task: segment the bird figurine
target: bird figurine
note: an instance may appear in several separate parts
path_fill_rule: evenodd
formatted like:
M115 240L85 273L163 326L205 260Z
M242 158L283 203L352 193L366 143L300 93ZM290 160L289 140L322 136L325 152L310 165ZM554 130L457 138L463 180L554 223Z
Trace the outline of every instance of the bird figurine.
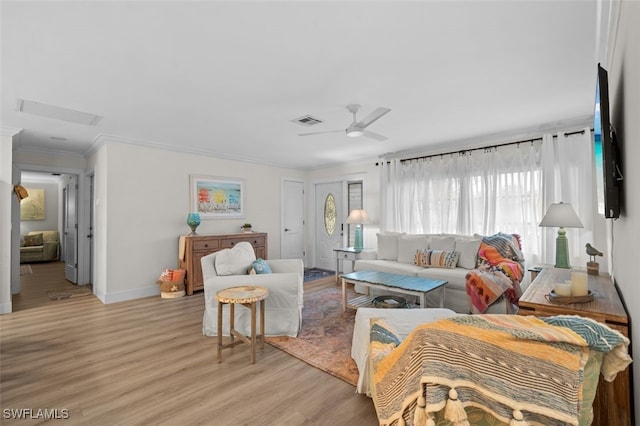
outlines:
M586 248L586 252L589 256L591 262L595 262L596 255L597 256L603 256L603 253L594 247L589 243L588 242L585 246Z

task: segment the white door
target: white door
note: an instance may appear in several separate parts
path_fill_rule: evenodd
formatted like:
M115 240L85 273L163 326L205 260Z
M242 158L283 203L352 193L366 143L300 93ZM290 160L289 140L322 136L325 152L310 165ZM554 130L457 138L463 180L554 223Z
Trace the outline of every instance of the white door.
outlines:
M304 245L304 183L300 181L283 180L282 203L282 213L281 258L286 259L304 259L305 254Z
M342 191L343 185L341 181L328 183L316 184L315 198L316 220L315 228L316 244L315 243L316 267L329 270L335 270L336 265L335 256L333 249L342 247L343 243L343 207L342 209L343 200Z
M77 226L78 204L77 206L78 178L74 174L67 177L64 193L64 246L65 278L72 283L77 283L77 250L78 246L77 233Z

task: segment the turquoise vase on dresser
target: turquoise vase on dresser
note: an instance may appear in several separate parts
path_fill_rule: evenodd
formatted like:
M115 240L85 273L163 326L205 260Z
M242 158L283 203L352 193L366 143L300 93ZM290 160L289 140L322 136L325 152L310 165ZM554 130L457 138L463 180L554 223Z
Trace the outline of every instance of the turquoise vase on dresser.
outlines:
M188 235L196 235L196 229L200 224L200 217L198 213L190 213L188 215L186 223L190 228L192 232Z

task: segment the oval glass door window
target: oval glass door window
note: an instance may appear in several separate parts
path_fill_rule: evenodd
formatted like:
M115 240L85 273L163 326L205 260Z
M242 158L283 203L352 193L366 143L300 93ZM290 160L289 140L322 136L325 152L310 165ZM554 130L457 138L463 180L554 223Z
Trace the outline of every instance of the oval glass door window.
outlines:
M337 216L335 199L333 194L328 194L325 201L324 211L324 215L325 229L328 235L333 235L334 231L335 233Z

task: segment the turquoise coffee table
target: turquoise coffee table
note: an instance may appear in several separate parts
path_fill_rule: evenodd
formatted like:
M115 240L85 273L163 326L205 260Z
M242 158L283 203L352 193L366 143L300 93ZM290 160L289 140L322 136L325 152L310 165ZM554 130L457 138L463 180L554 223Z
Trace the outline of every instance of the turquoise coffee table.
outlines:
M372 304L374 297L369 295L369 288L381 289L419 297L421 309L426 307L426 294L436 289L440 289L440 308L444 307L446 281L381 272L364 270L341 275L342 283L343 311L349 308L355 309ZM347 301L346 288L347 283L356 284L361 284L367 288L367 294Z

